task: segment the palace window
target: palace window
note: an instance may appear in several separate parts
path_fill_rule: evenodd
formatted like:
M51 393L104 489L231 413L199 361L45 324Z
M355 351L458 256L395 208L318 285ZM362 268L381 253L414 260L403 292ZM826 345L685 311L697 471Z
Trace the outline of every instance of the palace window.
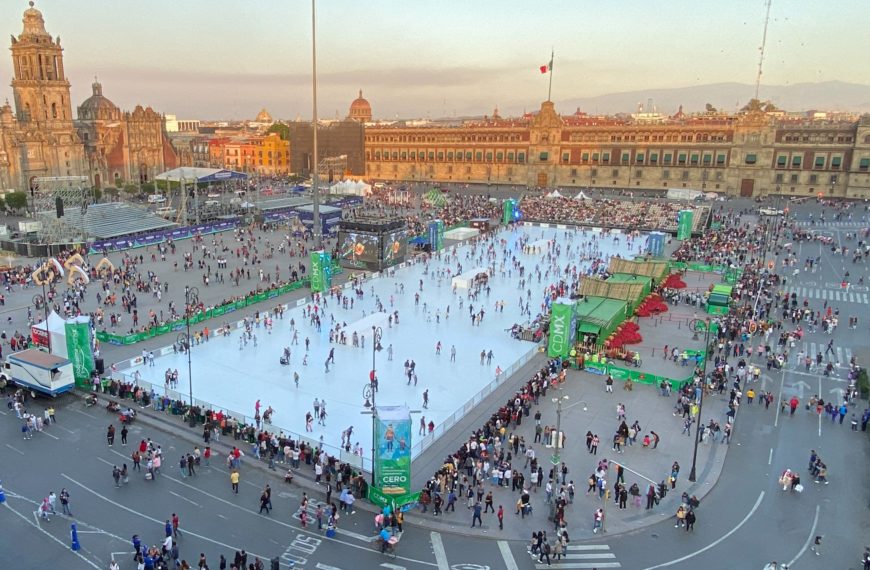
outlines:
M817 184L818 182L818 175L816 174L811 174L809 177L809 183L812 184Z
M756 164L757 160L757 155L755 154L747 154L745 157L745 163L749 165L753 165Z
M814 168L819 169L824 168L825 164L825 157L823 156L816 156L815 159Z
M838 181L838 176L836 175L831 175L829 180L832 185L837 183Z
M483 153L478 151L478 152L475 153L475 161L479 162L482 161Z
M867 170L870 169L870 158L861 158L859 162L859 170L863 172L869 171Z
M569 162L570 158L570 153L566 153L568 152L562 154L562 162L567 163Z
M513 162L514 160L514 153L512 152L508 152L507 155L507 162Z
M834 156L831 160L831 168L834 169L838 169L841 167L842 157L838 156Z
M493 158L493 153L491 152L487 152L486 155L486 161L488 162L492 162Z
M444 159L444 153L443 151L439 151L437 154L437 158L439 161L443 161Z
M775 183L780 184L782 184L784 181L784 174L782 173L777 173L775 177Z
M454 153L452 152L448 152L447 155L447 160L449 161L453 161L454 159Z
M465 154L465 160L467 161L471 161L472 159L472 152L468 151Z
M519 152L517 155L517 162L523 164L521 163L525 163L525 153L523 152Z
M697 165L699 162L699 155L695 154L692 154L690 158L691 164L693 165Z
M801 166L802 161L802 157L799 155L794 155L792 158L792 167L796 167L797 168Z
M777 168L785 168L787 164L787 156L785 155L779 155L777 158Z
M658 154L656 153L651 153L650 156L650 163L653 164L657 164L658 160Z
M670 178L670 171L666 169L662 171L662 177L665 181L666 180Z
M546 162L548 159L548 152L540 152L539 157L539 161L544 162Z
M621 162L624 164L629 162L629 156L630 156L628 152L624 152L623 154L622 152Z
M638 164L642 164L644 163L644 159L645 157L643 153L637 153L635 156L635 162Z
M712 155L706 154L704 154L702 160L703 164L706 165L710 165L712 162Z
M686 163L687 155L684 153L680 153L678 156L678 164L683 165L687 164Z
M496 155L496 159L498 162L502 162L503 160L503 156L504 156L502 152L497 152Z
M670 165L672 161L672 154L670 153L665 153L663 159L664 164L666 165Z
M795 184L799 183L799 174L792 174L790 178L790 180L791 184Z
M593 152L592 155L592 162L598 162L598 154L597 152Z
M607 163L609 163L610 159L610 153L608 152L604 152L602 158L602 162Z
M578 172L576 168L572 168L571 171L571 175L572 177L576 177Z

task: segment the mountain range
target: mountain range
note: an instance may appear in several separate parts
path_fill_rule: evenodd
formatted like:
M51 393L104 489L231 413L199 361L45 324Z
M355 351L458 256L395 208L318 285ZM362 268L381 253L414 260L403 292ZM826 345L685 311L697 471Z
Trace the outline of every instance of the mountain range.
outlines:
M556 100L556 107L563 114L571 113L575 109L594 115L638 112L638 104L643 104L645 113L655 111L670 115L674 114L682 104L685 113L703 111L708 102L721 111L734 112L744 105L754 96L754 85L730 82L675 88L640 90L605 94L597 96ZM799 112L810 110L870 113L870 85L866 85L839 81L828 81L813 83L800 83L789 85L760 85L759 98L763 101L769 100L782 110ZM653 108L649 109L648 102L651 98Z

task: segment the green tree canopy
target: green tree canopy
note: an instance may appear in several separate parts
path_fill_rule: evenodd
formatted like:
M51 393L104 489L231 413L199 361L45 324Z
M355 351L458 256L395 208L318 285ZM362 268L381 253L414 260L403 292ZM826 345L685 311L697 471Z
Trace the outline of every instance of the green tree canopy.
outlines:
M11 209L16 210L21 210L27 207L27 194L24 192L13 192L8 194L7 194L5 199L6 203Z
M281 123L276 123L267 128L267 133L277 133L282 140L289 140L290 131L289 127L285 124Z

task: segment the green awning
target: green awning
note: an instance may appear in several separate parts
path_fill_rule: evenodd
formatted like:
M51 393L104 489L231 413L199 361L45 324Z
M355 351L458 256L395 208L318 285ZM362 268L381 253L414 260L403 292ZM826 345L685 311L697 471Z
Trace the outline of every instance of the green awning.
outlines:
M787 156L783 155L781 155L777 157L777 164L781 166L785 166L787 162Z
M745 158L745 163L748 164L754 164L757 162L757 158L756 154L747 154Z
M584 334L593 334L598 335L600 332L600 327L589 323L581 323L579 327L579 333Z

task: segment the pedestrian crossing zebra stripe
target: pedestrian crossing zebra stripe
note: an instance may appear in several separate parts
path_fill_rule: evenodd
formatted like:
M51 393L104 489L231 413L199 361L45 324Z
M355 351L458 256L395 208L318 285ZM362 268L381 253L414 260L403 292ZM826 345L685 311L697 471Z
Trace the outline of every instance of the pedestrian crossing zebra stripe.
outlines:
M616 556L610 550L610 546L605 544L585 544L583 545L567 545L561 559L557 561L551 551L550 558L551 564L537 562L540 555L529 552L532 560L536 562L535 566L536 570L552 569L599 569L622 568L621 564L615 560Z
M820 288L812 288L797 286L788 286L783 289L789 296L793 293L800 299L817 299L832 302L852 303L861 304L870 304L870 294L866 293L850 292Z
M815 223L805 220L793 222L798 226L803 227L811 227L822 228L829 227L852 228L862 228L867 226L868 222L858 221L824 221L826 222L815 221Z
M820 352L823 354L823 363L829 359L838 367L845 367L849 366L853 355L852 349L845 347L833 346L834 355L831 357L827 356L831 353L827 349L827 344L804 341L802 351L805 356L809 356L815 362L816 355ZM797 365L800 366L804 363L798 362Z

